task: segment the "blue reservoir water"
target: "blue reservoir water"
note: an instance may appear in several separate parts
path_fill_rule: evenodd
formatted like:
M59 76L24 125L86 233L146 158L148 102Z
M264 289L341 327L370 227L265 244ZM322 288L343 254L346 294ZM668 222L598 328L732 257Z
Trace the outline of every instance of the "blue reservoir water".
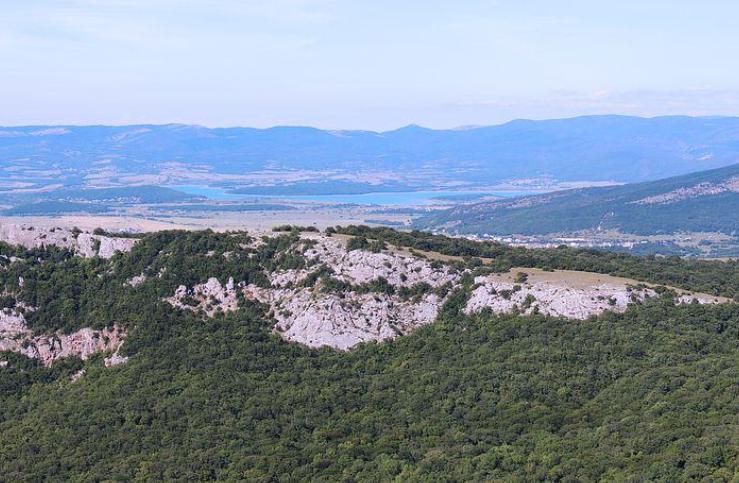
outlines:
M452 197L457 200L460 196L468 199L486 195L490 196L509 197L523 196L538 193L531 191L454 191L448 190L430 191L384 192L357 194L296 195L270 195L236 194L227 192L225 188L197 185L177 185L168 187L190 194L202 196L215 201L231 201L261 199L275 199L293 201L308 201L330 203L339 203L369 205L426 205L449 201L443 197Z

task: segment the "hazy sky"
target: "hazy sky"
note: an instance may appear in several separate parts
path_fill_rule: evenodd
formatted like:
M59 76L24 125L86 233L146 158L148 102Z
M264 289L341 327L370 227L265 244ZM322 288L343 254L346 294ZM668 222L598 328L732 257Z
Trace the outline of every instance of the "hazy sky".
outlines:
M651 114L739 114L739 2L732 0L458 0L454 1L376 0L3 0L0 5L0 124L193 123L215 126L239 125L262 126L296 124L332 128L390 129L413 122L434 128L497 123L514 118L546 118L598 113Z

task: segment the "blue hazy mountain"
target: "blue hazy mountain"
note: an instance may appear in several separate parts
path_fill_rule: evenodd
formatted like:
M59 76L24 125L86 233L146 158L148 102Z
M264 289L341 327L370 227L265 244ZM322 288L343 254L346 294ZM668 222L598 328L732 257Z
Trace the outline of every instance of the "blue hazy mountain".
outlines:
M183 125L86 126L40 126L0 128L0 169L58 170L60 179L66 184L79 183L93 166L106 166L120 173L159 173L167 163L176 162L217 173L241 174L263 169L292 170L375 170L404 173L423 173L438 179L482 183L514 178L552 177L562 181L586 180L632 182L650 180L729 165L739 161L739 117L669 117L643 118L623 116L588 116L568 119L536 121L519 120L496 126L451 130L435 130L412 126L385 132L357 131L329 131L306 127L242 128L211 128Z

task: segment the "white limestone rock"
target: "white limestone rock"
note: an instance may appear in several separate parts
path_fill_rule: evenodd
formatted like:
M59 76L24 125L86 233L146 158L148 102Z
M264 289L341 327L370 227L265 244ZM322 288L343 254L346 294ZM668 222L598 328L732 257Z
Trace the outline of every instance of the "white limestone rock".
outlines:
M70 382L74 383L75 382L81 379L86 374L86 370L83 368L76 372L70 376Z
M363 342L388 340L435 321L445 300L432 293L427 293L418 300L402 300L399 296L380 293L358 293L351 289L338 293L323 291L320 281L313 287L302 287L305 278L325 264L335 278L355 287L383 277L396 289L425 282L435 288L450 284L452 290L460 287L460 278L465 271L457 273L444 266L438 266L425 259L390 252L374 253L362 250L347 251L342 238L310 233L301 236L316 243L302 251L303 255L314 263L307 268L276 271L266 274L272 285L269 289L230 280L224 285L214 277L193 287L180 286L167 301L173 306L188 310L202 310L206 316L237 310L240 296L266 304L276 322L272 330L284 339L312 347L328 346L345 351ZM493 313L506 313L517 309L526 315L537 311L543 314L581 320L608 310L622 312L630 304L658 294L647 286L631 287L628 280L603 275L564 271L548 274L531 269L530 282L516 283L514 273L477 277L474 282L480 286L473 290L464 311L470 315L488 307ZM688 303L696 296L701 303L714 303L718 298L682 294L677 297L676 303Z
M117 352L120 348L125 338L125 331L117 325L101 330L94 330L90 328L84 328L69 334L58 332L52 335L35 335L28 329L23 315L13 310L0 310L0 351L8 351L20 353L30 358L39 359L44 366L49 366L58 359L73 356L86 360L95 353L108 351Z
M224 287L216 277L210 277L205 284L199 284L190 289L183 285L179 286L172 297L165 299L170 304L181 309L192 310L202 310L209 316L213 316L217 311L230 312L236 310L238 306L237 294L233 278L229 279ZM182 302L186 297L190 297L196 301L196 305L192 306Z
M322 294L315 296L308 290L304 289L279 298L280 304L272 304L274 316L277 321L274 330L287 340L301 343L310 347L328 346L342 350L347 350L362 342L387 340L410 332L416 328L433 322L436 318L440 303L435 294L428 295L420 302L416 304L401 301L396 297L384 294L358 294L351 292L341 295L335 294Z
M411 256L387 253L374 253L362 250L347 251L344 242L337 238L320 235L315 235L311 237L319 242L303 253L308 258L316 258L321 262L332 268L337 279L353 284L363 284L381 277L386 279L392 286L411 286L421 282L425 282L436 288L448 282L455 282L459 279L458 275L451 273L446 265L435 269L429 261Z
M133 277L125 282L125 285L132 287L136 287L140 285L146 281L147 280L147 276L143 273L141 274Z
M118 349L114 354L104 359L104 363L105 367L111 367L126 363L129 359L129 357L120 355Z
M87 233L75 233L68 229L59 227L48 228L44 227L37 227L20 224L12 224L2 223L0 227L0 240L13 245L18 245L28 248L35 248L47 246L55 246L71 250L84 257L90 257L98 255L103 258L110 258L117 252L129 252L138 240L134 238L126 238L112 237ZM95 246L99 243L99 247Z
M632 289L626 285L606 284L579 287L552 282L542 282L517 284L509 281L503 281L498 277L494 275L486 277L476 277L475 282L481 285L473 291L465 309L466 313L470 314L478 312L487 307L494 313L508 313L517 308L523 313L529 314L537 310L542 314L582 320L609 310L623 312L631 302L642 301L647 297L653 297L657 294L651 289ZM528 307L524 307L527 296L530 302Z

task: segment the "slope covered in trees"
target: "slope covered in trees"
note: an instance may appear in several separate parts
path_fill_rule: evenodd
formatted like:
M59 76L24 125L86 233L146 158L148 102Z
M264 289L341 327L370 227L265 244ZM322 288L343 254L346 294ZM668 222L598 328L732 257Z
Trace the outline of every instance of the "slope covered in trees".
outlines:
M38 332L118 320L129 330L123 349L130 358L125 364L106 369L101 355L88 360L62 359L47 369L13 353L0 355L9 364L0 371L0 474L10 480L149 480L164 479L401 481L510 479L593 480L655 480L704 479L730 482L739 469L739 371L739 305L675 305L668 296L648 300L620 314L608 313L582 321L534 316L477 314L468 317L461 310L469 293L462 289L447 301L437 322L389 342L364 344L351 351L317 350L284 341L271 332L272 320L264 305L242 299L236 312L208 317L186 310L175 310L161 300L179 284L201 282L210 277L247 279L263 285L265 268L296 268L306 262L290 250L296 233L280 234L245 256L221 257L253 242L247 234L165 232L144 236L131 252L108 260L82 259L55 249L24 250L0 244L2 283L24 301L45 307L29 318ZM530 256L532 266L587 262L594 267L637 267L640 260L648 264L642 273L665 272L689 285L714 272L715 293L732 294L731 266L569 251L527 251L429 236L356 228L344 229L374 240L474 256L498 255L502 266L517 257ZM138 286L124 283L140 273L154 275ZM84 367L86 374L74 383L69 378ZM476 266L475 258L468 258L464 265ZM23 287L13 284L24 276Z
M642 235L649 235L682 232L719 232L730 235L739 234L739 164L727 167L655 181L617 186L577 189L521 198L458 206L417 220L417 227L429 229L445 229L455 233L475 233L541 235L555 233L570 233L585 230L615 230Z

